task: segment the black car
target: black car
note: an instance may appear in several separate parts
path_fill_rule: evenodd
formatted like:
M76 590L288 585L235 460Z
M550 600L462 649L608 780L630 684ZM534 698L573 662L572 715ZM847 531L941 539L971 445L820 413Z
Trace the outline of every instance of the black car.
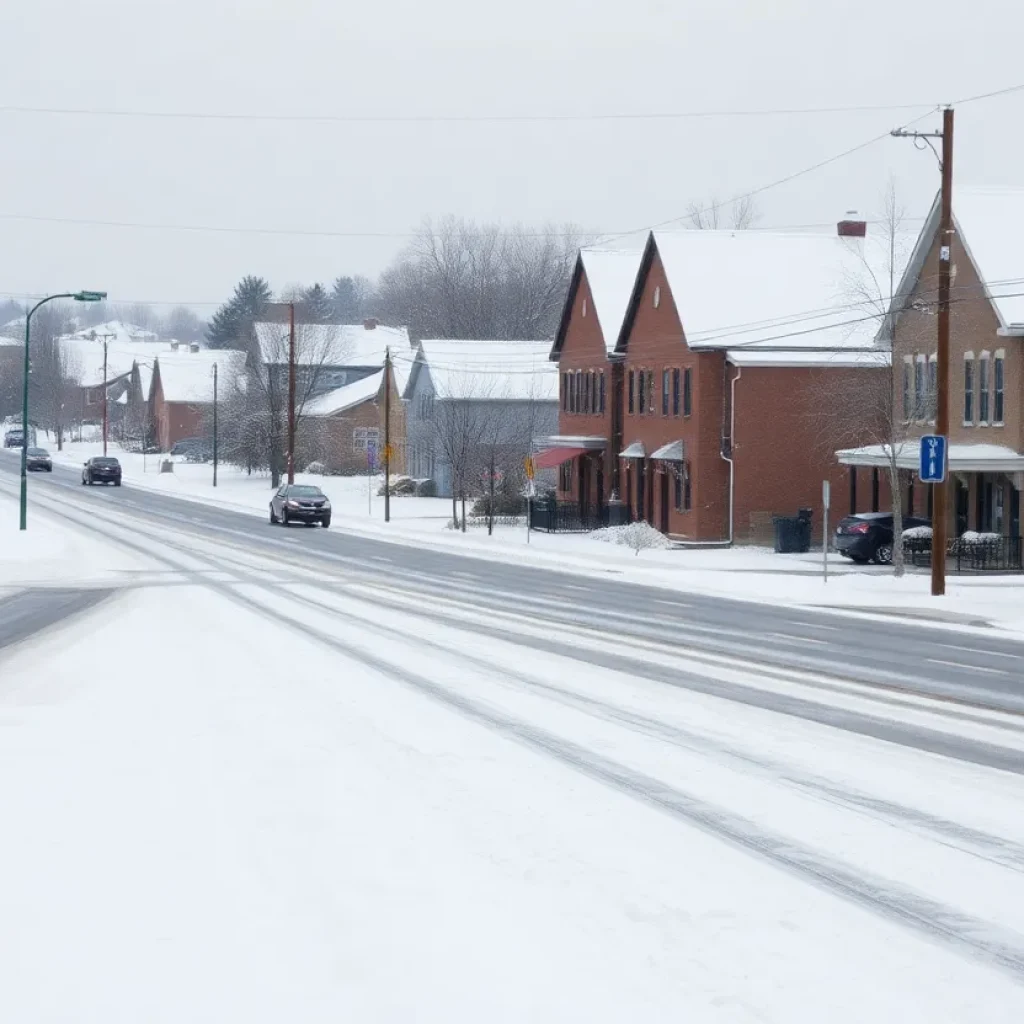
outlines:
M270 502L270 523L288 525L292 522L302 522L312 526L319 522L325 528L331 525L331 504L319 487L309 485L283 484Z
M92 485L96 483L112 483L120 488L122 479L122 470L117 458L101 456L90 458L84 465L81 481L83 485Z
M28 471L39 471L52 472L53 467L51 457L47 450L35 447L27 448L26 457L26 467Z
M893 514L889 512L870 512L845 517L839 522L835 536L836 549L844 556L859 564L873 561L879 564L888 564L892 561L893 549ZM904 530L916 527L931 527L930 519L904 515L903 520Z

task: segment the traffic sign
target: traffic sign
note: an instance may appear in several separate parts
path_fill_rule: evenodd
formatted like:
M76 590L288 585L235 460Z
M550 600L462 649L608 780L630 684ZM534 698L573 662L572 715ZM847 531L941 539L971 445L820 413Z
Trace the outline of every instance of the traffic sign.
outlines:
M524 466L527 479L532 481L535 476L535 462L531 455L524 459Z
M947 470L947 437L940 435L926 435L921 438L919 475L922 482L927 483L942 483L946 480Z
M394 460L394 446L391 444L385 444L382 449L381 453L381 457L383 461L389 464Z
M376 468L377 463L377 452L376 447L372 444L368 444L366 451L367 453L367 464L370 469Z

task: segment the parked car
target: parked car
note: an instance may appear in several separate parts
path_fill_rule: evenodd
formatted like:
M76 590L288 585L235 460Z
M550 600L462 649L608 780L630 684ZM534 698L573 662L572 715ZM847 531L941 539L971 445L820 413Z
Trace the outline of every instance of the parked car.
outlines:
M28 471L39 471L52 472L53 467L52 460L49 453L46 449L35 447L30 447L26 453L26 467Z
M116 487L121 487L122 477L122 469L119 462L115 457L91 457L84 465L81 481L83 485L92 485L96 483L113 483Z
M25 444L24 432L20 429L12 429L7 431L4 436L4 448L20 448Z
M270 501L270 523L288 525L292 522L303 522L307 525L314 525L319 522L325 528L331 525L331 504L319 487L308 485L283 484Z
M206 462L212 460L213 452L211 442L203 438L186 438L178 441L171 448L169 454L173 456L185 458L189 462Z
M844 556L859 564L873 561L879 564L891 564L893 551L893 514L889 512L872 512L852 515L844 518L839 522L835 536L836 549ZM929 518L903 516L904 529L931 525Z

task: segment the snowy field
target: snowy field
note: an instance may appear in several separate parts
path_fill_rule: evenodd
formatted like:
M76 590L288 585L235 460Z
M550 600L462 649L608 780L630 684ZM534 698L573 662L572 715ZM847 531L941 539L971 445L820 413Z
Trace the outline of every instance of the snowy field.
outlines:
M321 485L335 508L333 528L406 545L425 545L484 558L606 575L611 568L619 578L675 589L778 604L857 609L866 613L907 614L965 628L986 623L1024 634L1024 576L950 577L944 599L931 599L929 573L910 570L902 580L894 579L890 570L880 567L855 567L838 555L830 555L830 580L823 582L821 553L781 556L766 548L644 550L636 554L628 548L596 543L593 535L550 535L534 532L527 541L525 528L498 527L491 538L478 526L463 534L447 528L452 517L450 499L393 497L390 523L384 524L383 498L377 495L381 478L298 476L297 481ZM176 463L173 473L158 473L158 457L113 451L124 463L125 484L266 517L271 491L267 475L249 475L230 466L220 466L218 488L212 487L212 466ZM100 443L69 444L63 453L53 452L56 462L78 468L88 456L101 453Z
M697 1024L1016 1024L1024 1018L1024 791L1023 777L736 703L727 696L740 671L715 668L725 696L709 696L534 650L527 630L516 643L471 633L472 607L433 605L446 621L427 620L400 586L284 553L279 558L41 492L30 510L48 542L0 540L0 574L14 590L24 583L92 586L118 578L120 593L75 622L0 652L0 1019L101 1024L337 1022L693 1022ZM989 744L1024 758L1024 729L1011 716L963 712L925 700L885 701L766 677L747 682ZM12 486L0 478L0 523L16 521ZM636 660L668 658L664 651L633 649Z

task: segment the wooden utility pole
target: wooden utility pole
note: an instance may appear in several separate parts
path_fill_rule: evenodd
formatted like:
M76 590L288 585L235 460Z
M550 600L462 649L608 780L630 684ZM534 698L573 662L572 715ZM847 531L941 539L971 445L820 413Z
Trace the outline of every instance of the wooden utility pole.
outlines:
M104 354L103 365L103 423L102 427L103 455L107 457L108 447L108 385L107 381L108 367L108 339L104 335L103 342L103 350Z
M384 471L385 475L384 488L384 514L385 522L390 522L390 471L392 450L391 445L390 415L391 365L390 350L386 347L384 381Z
M218 456L218 365L214 361L213 368L213 486L217 488Z
M287 484L294 484L295 420L296 374L295 302L289 302L289 369L288 392L288 425L287 448Z
M940 201L936 389L936 433L946 440L947 460L942 483L933 483L932 527L931 592L933 596L945 595L948 522L949 375L950 319L950 300L953 236L952 195L954 108L948 107L943 110L943 128L936 132L909 132L900 128L892 132L892 136L922 140L931 147L930 139L941 138L941 190Z

